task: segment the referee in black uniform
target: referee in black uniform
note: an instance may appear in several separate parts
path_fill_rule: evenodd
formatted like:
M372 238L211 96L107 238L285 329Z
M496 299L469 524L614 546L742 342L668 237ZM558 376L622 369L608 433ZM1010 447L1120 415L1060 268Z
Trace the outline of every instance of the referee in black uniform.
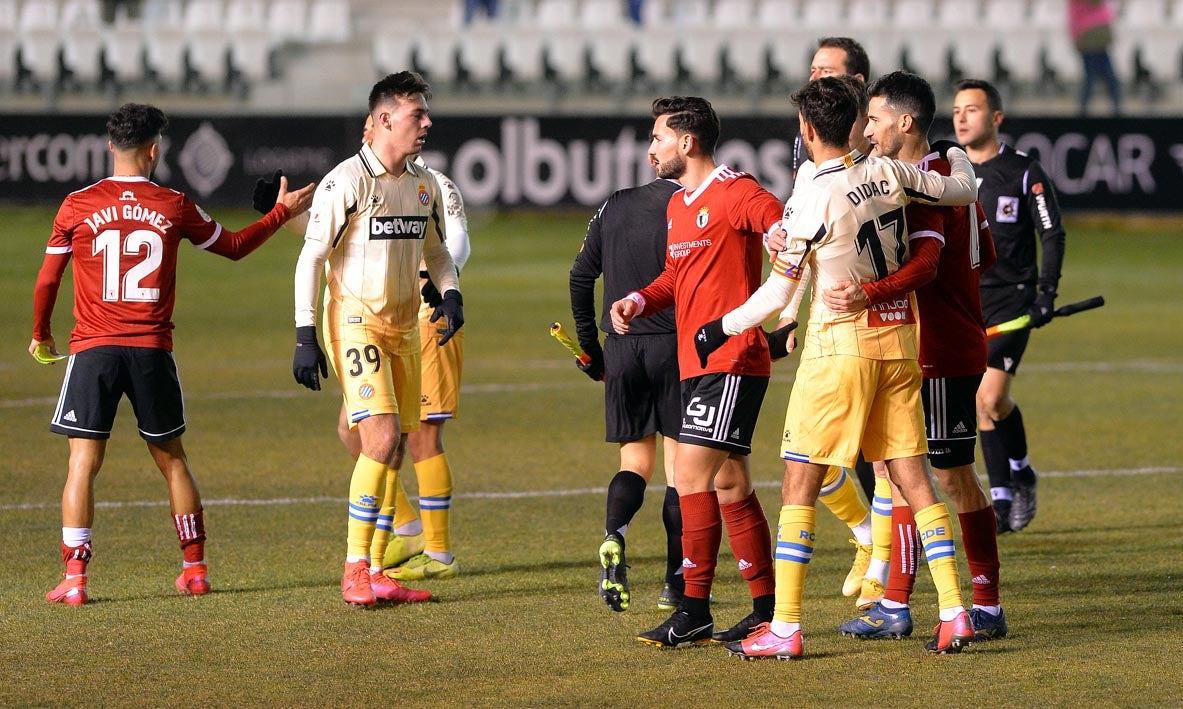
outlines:
M1029 314L1032 328L1040 327L1052 319L1065 248L1065 235L1053 185L1038 161L999 141L998 130L1004 117L998 90L986 81L966 80L957 84L952 117L956 134L974 164L979 183L979 199L989 220L997 252L997 263L980 277L985 326L990 326ZM995 337L989 341L988 368L978 392L977 401L983 456L988 474L999 533L1022 530L1036 514L1036 474L1029 462L1026 436L1022 415L1009 390L1029 340L1030 330L1025 329Z
M674 180L658 179L645 185L621 190L611 195L589 223L584 242L570 273L570 300L579 343L591 360L580 368L593 379L605 382L606 441L620 444L620 470L609 483L604 539L599 550L601 566L600 595L611 609L623 612L630 604L624 549L626 528L642 504L656 462L656 434L662 434L666 483L663 519L667 536L667 559L665 583L657 604L661 610L676 610L685 591L682 573L681 512L671 472L681 423L681 395L673 308L633 322L629 335L616 335L610 321L610 304L651 283L662 271L666 261L667 207L671 195L681 187ZM603 309L598 327L608 334L601 349L595 306L595 281L603 274Z

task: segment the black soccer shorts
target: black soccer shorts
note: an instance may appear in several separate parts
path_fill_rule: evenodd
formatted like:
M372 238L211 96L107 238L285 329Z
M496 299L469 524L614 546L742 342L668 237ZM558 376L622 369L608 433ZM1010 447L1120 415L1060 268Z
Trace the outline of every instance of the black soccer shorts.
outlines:
M682 382L682 419L679 443L687 443L747 455L751 453L751 442L759 412L768 386L768 378L718 373L708 373Z
M944 470L973 463L975 458L976 428L976 393L983 375L941 378L924 378L921 391L928 443L928 458L933 467Z
M1012 320L1026 314L1035 297L1035 289L1022 285L981 288L981 292L984 320L987 327ZM1005 372L1012 375L1016 374L1030 337L1030 328L1002 334L988 339L988 366Z
M69 356L61 392L50 426L52 432L72 437L92 439L109 439L120 400L126 394L136 415L140 436L150 442L163 442L182 436L186 427L183 399L173 353L161 349L117 346L98 346Z
M604 343L606 441L618 443L638 441L656 433L677 440L681 425L681 403L676 334L670 333L647 335L608 335Z

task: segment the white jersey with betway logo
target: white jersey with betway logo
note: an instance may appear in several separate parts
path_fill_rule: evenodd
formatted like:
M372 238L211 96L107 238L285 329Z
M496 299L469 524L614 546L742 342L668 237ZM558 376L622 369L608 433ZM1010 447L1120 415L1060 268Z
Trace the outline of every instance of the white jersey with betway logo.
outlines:
M897 271L908 255L904 206L912 200L945 204L968 204L976 200L976 185L970 164L963 151L949 150L953 178L921 171L911 164L884 158L869 158L856 151L822 163L807 184L798 184L787 206L783 224L789 244L776 258L769 278L746 303L723 318L724 331L731 334L760 324L790 301L807 269L812 271L815 294L840 282L867 282L881 279ZM873 359L914 359L918 357L916 306L910 296L853 313L836 313L828 309L820 296L811 299L808 330L801 358L835 355L850 355Z
M317 185L296 277L296 326L311 325L315 323L319 262L323 262L326 279L326 308L337 322L363 323L383 333L407 332L417 329L417 313L421 299L419 274L421 261L442 293L458 287L457 270L444 242L442 201L436 180L422 167L407 160L404 172L397 177L387 171L367 144L356 155L339 164ZM309 290L309 269L314 280Z

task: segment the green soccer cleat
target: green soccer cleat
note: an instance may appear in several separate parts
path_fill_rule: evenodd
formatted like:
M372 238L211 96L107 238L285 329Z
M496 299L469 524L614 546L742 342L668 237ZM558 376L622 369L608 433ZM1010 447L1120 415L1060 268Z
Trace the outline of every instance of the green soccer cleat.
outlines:
M599 589L599 594L612 611L621 612L629 608L630 602L630 593L629 589L623 539L615 534L608 534L600 546L598 551L601 567Z
M425 535L421 532L415 535L403 535L391 534L383 558L383 568L387 569L397 567L402 565L413 557L423 553L425 549Z
M383 573L386 577L400 581L419 581L433 579L447 579L456 577L459 572L458 562L455 558L448 564L431 557L424 552L412 557L400 566L384 570Z

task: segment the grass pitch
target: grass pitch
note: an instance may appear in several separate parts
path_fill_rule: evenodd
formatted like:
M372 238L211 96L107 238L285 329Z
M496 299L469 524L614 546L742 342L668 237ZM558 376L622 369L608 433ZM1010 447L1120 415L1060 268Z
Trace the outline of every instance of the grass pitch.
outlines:
M462 575L429 585L439 602L362 611L344 606L339 595L350 463L335 438L336 392L309 393L291 381L291 278L300 240L286 231L240 264L182 248L175 348L189 407L186 444L205 499L214 594L190 600L172 590L180 559L164 491L124 403L98 484L90 606L50 607L42 597L60 575L58 507L66 460L66 441L46 431L63 368L36 366L28 356L32 288L52 218L49 209L0 209L0 313L0 493L0 706L340 705L361 702L424 706L580 705L803 706L1078 706L1179 706L1183 663L1172 649L1183 626L1183 521L1179 518L1183 446L1177 435L1183 379L1177 327L1183 294L1183 246L1176 223L1070 222L1062 302L1104 293L1106 308L1060 321L1035 334L1014 389L1029 426L1033 462L1042 472L1039 515L1029 529L1000 539L1010 637L950 657L928 657L921 648L935 619L935 593L923 570L914 599L915 635L906 641L859 642L837 636L836 627L854 611L838 591L851 557L846 532L829 514L819 515L818 546L806 592L806 658L798 663L740 662L717 647L660 651L632 639L665 619L655 606L665 553L655 493L628 534L634 609L614 615L595 594L605 486L616 469L615 447L602 442L602 393L546 335L551 320L570 323L566 281L588 214L538 213L473 217L473 258L464 275L468 347L461 418L447 425L448 450L455 474L454 531ZM753 470L766 511L779 508L777 443L794 364L778 365L755 440ZM716 623L728 626L748 612L747 590L725 548L714 591ZM68 341L71 291L65 287L54 320L58 342ZM221 214L228 225L246 224L247 213Z

